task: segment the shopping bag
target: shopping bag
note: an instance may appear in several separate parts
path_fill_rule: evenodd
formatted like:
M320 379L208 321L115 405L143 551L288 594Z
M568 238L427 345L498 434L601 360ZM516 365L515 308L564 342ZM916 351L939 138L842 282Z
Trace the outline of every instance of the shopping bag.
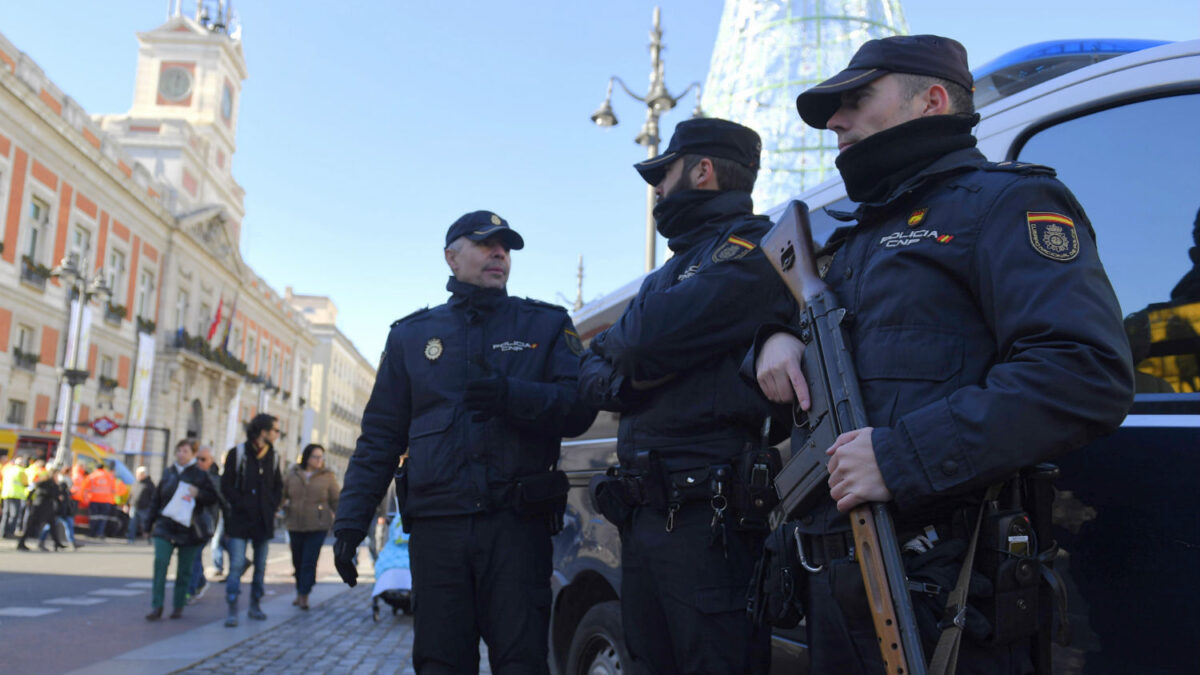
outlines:
M190 484L181 481L178 484L174 494L162 511L162 515L171 519L186 527L190 527L195 507L195 499L193 492L196 488Z

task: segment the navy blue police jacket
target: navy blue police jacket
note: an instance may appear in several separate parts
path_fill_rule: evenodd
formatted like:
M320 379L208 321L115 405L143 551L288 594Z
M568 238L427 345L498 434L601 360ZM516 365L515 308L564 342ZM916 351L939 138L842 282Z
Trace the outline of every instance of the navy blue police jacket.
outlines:
M580 385L583 398L594 407L622 413L618 433L618 457L623 468L646 469L637 460L637 452L656 452L667 470L684 470L729 460L756 439L771 407L761 393L738 377L738 367L762 322L786 320L794 311L794 303L758 245L772 224L766 217L753 215L749 193L725 190L689 211L690 227L667 242L674 255L646 279L618 322L594 338L581 364ZM632 381L656 381L669 377L668 381L647 391L633 391Z
M370 398L363 414L362 431L347 469L333 530L366 531L403 454L407 448L408 495L403 510L407 517L461 515L511 507L512 485L517 478L549 471L559 458L561 438L586 431L596 413L580 404L577 392L579 354L582 350L572 322L562 307L506 295L505 289L485 289L451 279L446 287L453 293L448 303L407 316L392 325ZM468 380L491 376L505 376L508 394L503 415L484 416L463 406L463 394Z
M1080 204L1047 166L988 162L978 150L970 148L946 154L900 185L881 202L861 204L854 214L839 214L858 223L834 232L822 254L834 253L824 277L852 318L848 330L878 465L898 511L897 526L921 526L923 518L948 516L946 510L1027 466L1053 459L1119 427L1133 400L1133 364L1118 302L1098 256L1094 231ZM800 523L810 533L849 528L828 498Z

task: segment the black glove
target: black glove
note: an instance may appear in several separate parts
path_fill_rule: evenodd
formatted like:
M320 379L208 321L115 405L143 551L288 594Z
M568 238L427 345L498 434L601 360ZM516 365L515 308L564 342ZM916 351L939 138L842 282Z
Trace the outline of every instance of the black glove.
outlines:
M365 537L365 533L358 530L346 529L335 532L335 542L333 547L335 567L341 579L351 587L356 586L358 575L354 560L358 546Z
M473 421L481 421L495 415L500 415L504 414L508 393L508 385L505 376L494 376L471 380L467 382L463 398L464 405L469 409L481 413L473 417Z

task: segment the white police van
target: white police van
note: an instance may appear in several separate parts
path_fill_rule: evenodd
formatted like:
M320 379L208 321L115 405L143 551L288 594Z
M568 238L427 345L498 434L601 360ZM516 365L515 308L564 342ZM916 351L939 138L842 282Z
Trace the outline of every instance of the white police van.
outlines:
M1011 160L1050 165L1082 203L1096 231L1100 253L1121 305L1138 369L1135 403L1118 432L1062 459L1055 511L1056 536L1063 550L1058 565L1068 584L1071 645L1055 651L1055 673L1200 673L1200 40L1173 43L1139 40L1075 40L1041 43L1010 52L975 71L979 149L993 161ZM556 537L551 659L558 673L618 673L624 657L619 617L619 542L614 528L594 512L584 489L572 490L564 533ZM587 435L564 444L562 463L576 487L584 487L592 474L616 463L616 416L602 411ZM580 310L574 317L581 336L589 338L615 322L641 283L639 279ZM831 181L796 196L809 204L818 245L839 225L823 209L853 210L840 181ZM773 673L807 672L804 626L775 634Z

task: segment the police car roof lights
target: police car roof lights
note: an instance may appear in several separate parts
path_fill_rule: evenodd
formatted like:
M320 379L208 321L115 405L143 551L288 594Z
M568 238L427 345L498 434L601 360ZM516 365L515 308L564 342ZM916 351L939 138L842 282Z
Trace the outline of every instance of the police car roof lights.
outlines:
M974 99L977 108L1078 69L1113 57L1167 44L1167 41L1138 39L1074 39L1041 42L1025 46L1006 53L974 70L975 88Z

